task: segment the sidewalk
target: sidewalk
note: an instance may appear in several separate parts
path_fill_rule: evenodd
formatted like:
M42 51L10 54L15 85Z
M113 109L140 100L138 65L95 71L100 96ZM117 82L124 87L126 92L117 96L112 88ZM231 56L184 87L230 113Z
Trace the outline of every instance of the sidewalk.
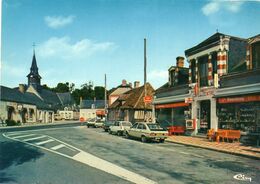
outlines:
M203 148L216 151L223 152L231 154L243 156L252 158L256 159L260 159L260 148L249 146L245 146L238 142L229 143L225 142L211 142L207 139L205 138L186 136L169 136L169 138L165 141L169 142L173 142L174 143L187 145L195 147Z

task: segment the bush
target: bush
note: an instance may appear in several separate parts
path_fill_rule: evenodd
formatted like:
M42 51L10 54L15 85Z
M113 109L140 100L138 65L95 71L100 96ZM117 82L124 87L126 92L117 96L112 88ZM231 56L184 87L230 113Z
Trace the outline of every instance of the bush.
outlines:
M21 125L20 121L17 122L13 120L6 120L5 122L7 126L12 126Z

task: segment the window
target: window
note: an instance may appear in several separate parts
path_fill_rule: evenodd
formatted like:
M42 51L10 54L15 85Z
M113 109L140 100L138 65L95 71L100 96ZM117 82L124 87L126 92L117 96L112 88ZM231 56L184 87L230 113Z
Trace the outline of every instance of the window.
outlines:
M252 44L252 63L253 69L260 68L260 42L259 42Z
M191 69L192 79L192 83L195 83L196 81L196 62L193 58L193 60L191 60Z
M215 52L213 53L212 54L212 60L211 58L212 64L212 75L214 78L214 74L217 74L217 53Z
M137 128L140 129L145 129L147 128L143 125L145 124L139 124Z
M139 123L137 123L133 125L132 128L137 128L138 124Z
M201 87L209 85L208 84L208 56L207 55L200 58L199 59L198 63L199 67L198 66L199 72L198 70L199 74L199 79L200 85Z

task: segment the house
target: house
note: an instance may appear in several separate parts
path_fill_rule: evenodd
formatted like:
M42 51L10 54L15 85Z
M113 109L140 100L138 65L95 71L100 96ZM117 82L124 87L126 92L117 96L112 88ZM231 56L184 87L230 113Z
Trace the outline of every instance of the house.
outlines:
M152 113L152 104L150 103L146 103L144 102L145 92L145 87L146 89L146 96L151 96L151 98L154 94L154 90L150 83L145 83L147 84L140 87L136 83L134 88L126 92L119 97L114 103L109 106L108 111L108 119L111 120L121 120L133 122L142 121L146 121L153 118Z
M92 118L99 119L104 119L105 117L105 101L103 100L81 100L80 105L80 119L83 119L83 121L87 121L89 119L94 119Z
M154 100L153 102L155 110L155 115L157 122L159 122L161 126L165 127L172 126L186 126L186 121L189 117L185 116L190 113L191 106L189 103L185 103L186 98L190 97L189 90L188 82L189 74L189 68L184 67L184 57L176 57L176 66L170 67L168 71L169 75L168 82L159 88L155 92Z
M132 85L130 82L128 85L126 80L122 80L122 84L116 87L117 88L112 88L112 89L108 91L108 106L109 106L115 102L120 96L121 95L128 91L132 89ZM135 85L139 85L139 81L138 83L136 80Z

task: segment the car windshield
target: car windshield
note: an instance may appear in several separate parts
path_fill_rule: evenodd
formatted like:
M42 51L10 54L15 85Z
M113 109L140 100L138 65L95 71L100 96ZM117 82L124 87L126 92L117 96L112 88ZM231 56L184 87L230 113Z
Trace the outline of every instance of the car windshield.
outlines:
M105 125L113 125L115 123L111 121L107 121L106 123L105 121Z
M160 131L165 130L157 124L147 124L147 126L148 126L150 130Z
M133 125L129 122L122 122L122 126L131 126Z

